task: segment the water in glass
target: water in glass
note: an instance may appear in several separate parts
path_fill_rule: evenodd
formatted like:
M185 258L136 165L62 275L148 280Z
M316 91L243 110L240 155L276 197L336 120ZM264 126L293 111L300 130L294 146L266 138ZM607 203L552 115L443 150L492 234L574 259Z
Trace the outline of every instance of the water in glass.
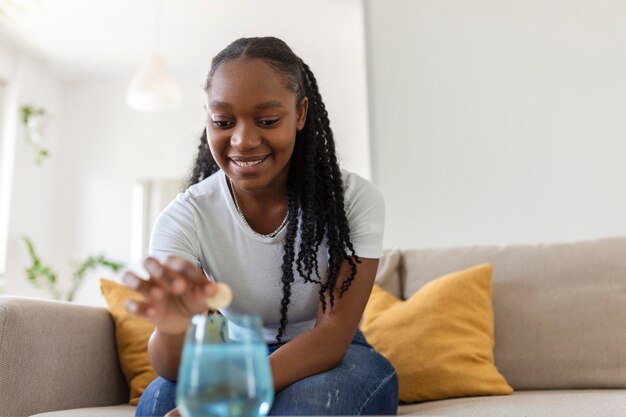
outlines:
M184 417L250 417L267 415L273 400L273 385L269 363L267 346L261 337L261 320L259 316L247 315L229 316L229 320L220 315L198 315L193 317L187 331L179 370L176 395L178 407Z

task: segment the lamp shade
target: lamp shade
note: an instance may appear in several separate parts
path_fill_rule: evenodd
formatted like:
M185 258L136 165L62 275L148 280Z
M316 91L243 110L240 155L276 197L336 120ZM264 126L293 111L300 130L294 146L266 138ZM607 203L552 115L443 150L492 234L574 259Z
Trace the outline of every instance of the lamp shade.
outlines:
M175 79L169 72L163 58L158 55L151 55L133 77L130 82L126 96L126 102L129 107L138 111L151 112L156 112L178 108L182 101L182 95L180 87Z

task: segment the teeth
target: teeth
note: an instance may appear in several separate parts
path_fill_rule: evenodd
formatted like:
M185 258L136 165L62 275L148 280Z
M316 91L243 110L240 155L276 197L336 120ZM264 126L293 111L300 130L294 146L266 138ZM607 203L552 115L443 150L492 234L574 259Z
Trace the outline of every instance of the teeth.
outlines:
M239 161L232 161L236 164L241 167L245 167L252 166L256 165L263 161L263 159L260 160L247 162Z

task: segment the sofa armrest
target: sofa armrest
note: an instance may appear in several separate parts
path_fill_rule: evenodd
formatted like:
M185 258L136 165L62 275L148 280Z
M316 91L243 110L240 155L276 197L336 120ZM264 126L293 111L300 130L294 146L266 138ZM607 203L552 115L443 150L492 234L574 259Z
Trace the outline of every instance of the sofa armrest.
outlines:
M114 324L106 308L84 306L70 303L19 297L0 297L0 416L24 416L49 411L85 407L113 405L128 402L129 396L128 387L121 371L116 350Z

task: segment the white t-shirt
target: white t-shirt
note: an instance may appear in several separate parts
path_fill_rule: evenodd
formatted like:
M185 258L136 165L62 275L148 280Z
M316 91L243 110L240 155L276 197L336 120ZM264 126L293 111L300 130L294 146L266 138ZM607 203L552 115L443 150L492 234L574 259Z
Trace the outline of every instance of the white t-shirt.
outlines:
M239 216L227 184L227 179L223 171L219 171L179 194L158 216L151 234L149 254L163 262L169 254L184 257L200 267L217 282L226 282L233 290L233 303L221 312L228 318L231 313L259 314L264 322L263 336L266 343L276 343L276 335L280 327L282 290L282 265L284 238L288 227L284 227L273 239L257 235ZM382 194L373 184L356 174L342 170L345 208L350 230L350 239L357 256L365 258L381 258L385 208ZM319 298L319 285L304 281L294 265L294 276L287 316L289 321L283 341L288 340L314 327ZM325 278L328 264L328 250L325 239L320 246L318 261L320 277ZM295 252L297 257L300 241L296 239Z

